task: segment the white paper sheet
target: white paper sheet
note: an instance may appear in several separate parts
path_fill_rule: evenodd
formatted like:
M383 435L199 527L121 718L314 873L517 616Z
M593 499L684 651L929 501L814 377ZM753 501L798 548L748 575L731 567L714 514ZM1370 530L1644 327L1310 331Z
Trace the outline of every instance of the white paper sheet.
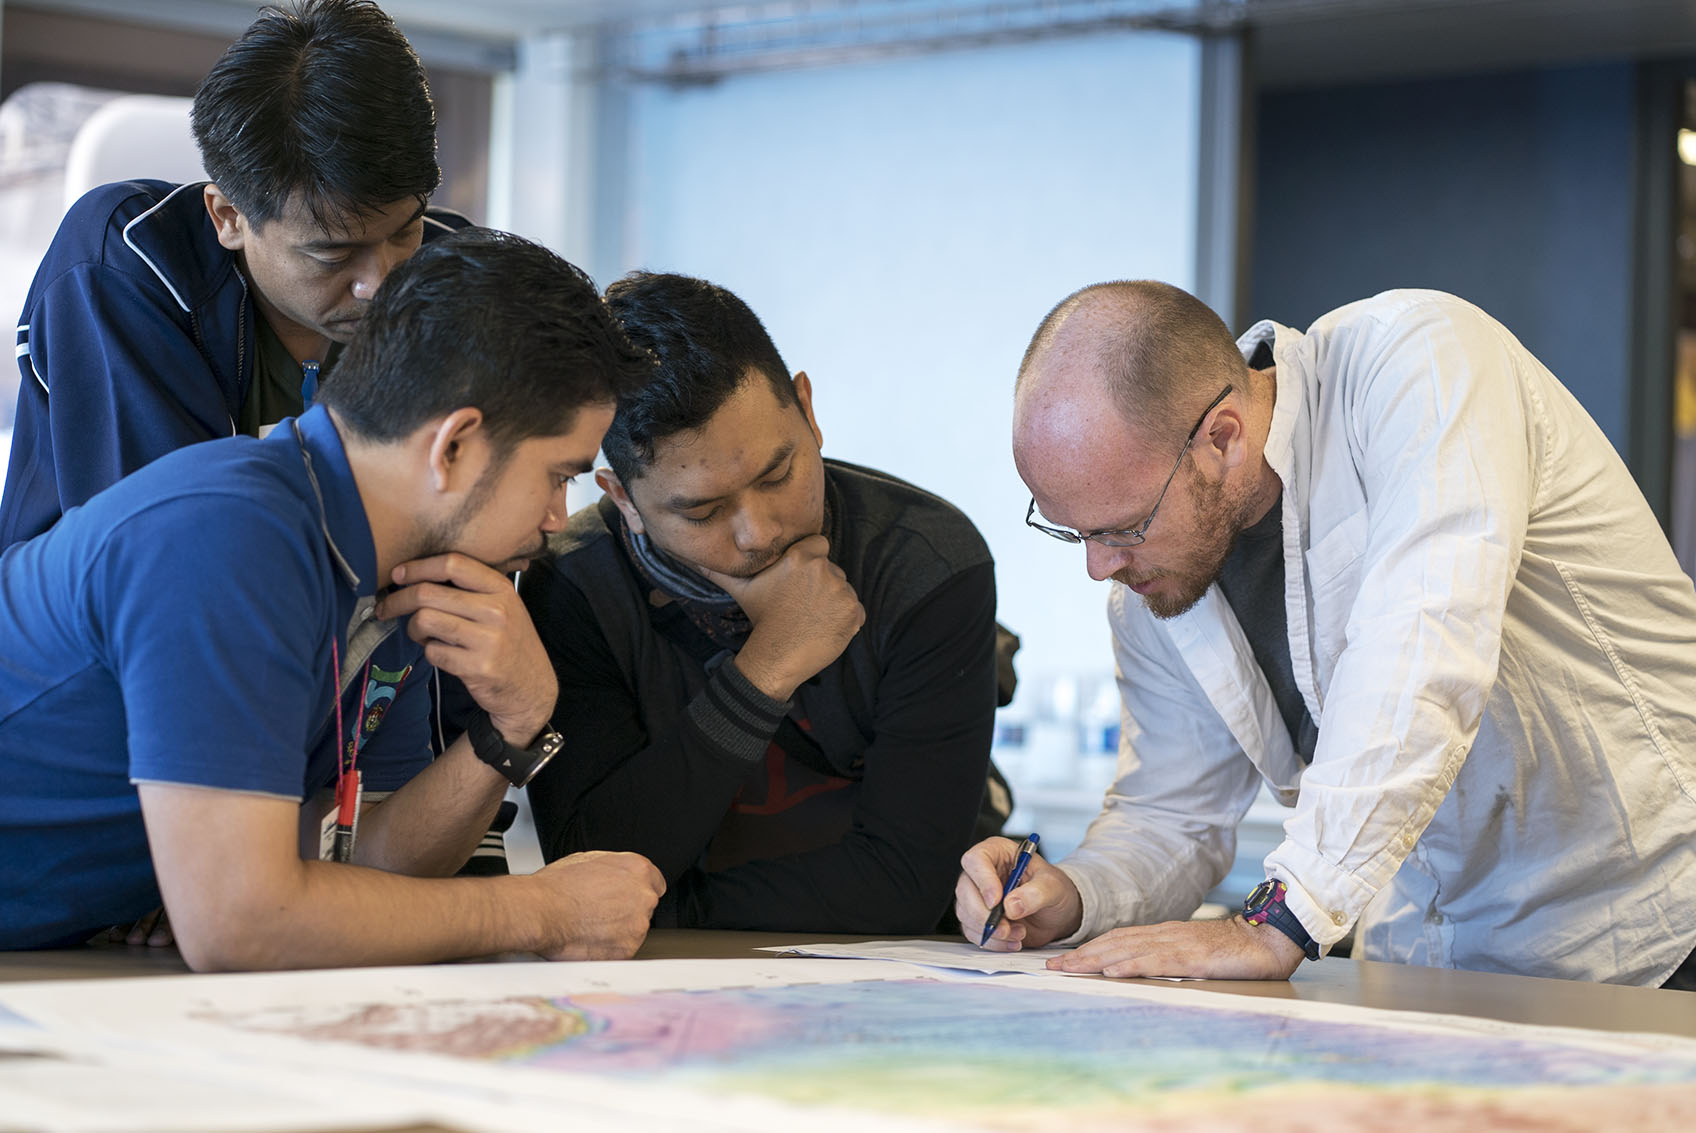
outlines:
M1045 968L1046 960L1069 950L1059 947L1008 952L993 952L978 948L965 941L888 940L858 943L822 942L767 947L760 950L786 955L827 958L896 961L943 971L962 972L977 975L1016 973L1039 975L1061 975Z
M895 961L919 966L942 973L964 973L969 976L1014 973L1051 976L1072 976L1085 974L1051 970L1046 967L1046 961L1071 949L1059 946L1007 952L987 951L964 940L945 942L921 940L891 940L857 943L823 942L767 947L760 950L781 954L812 957ZM1189 977L1146 977L1170 982L1185 982Z

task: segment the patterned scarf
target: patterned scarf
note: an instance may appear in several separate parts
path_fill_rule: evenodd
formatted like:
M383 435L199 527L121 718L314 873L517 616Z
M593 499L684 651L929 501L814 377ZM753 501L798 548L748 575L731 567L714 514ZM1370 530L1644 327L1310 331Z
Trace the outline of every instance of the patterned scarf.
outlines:
M633 532L618 509L610 508L622 544L638 575L651 592L650 600L655 605L675 604L701 632L720 648L734 652L740 651L752 628L752 623L730 595L653 544L646 534ZM834 544L832 493L827 472L824 496L822 529Z
M739 651L752 629L752 623L730 595L656 547L646 535L633 532L621 513L614 509L617 529L624 548L638 575L652 593L650 599L655 605L674 604L716 645L732 652Z

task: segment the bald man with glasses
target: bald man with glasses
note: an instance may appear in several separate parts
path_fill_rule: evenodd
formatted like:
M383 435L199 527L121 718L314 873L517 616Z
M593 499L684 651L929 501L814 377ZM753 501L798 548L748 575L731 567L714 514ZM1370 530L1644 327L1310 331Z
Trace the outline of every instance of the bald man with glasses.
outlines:
M1057 866L1033 858L987 948L1073 944L1050 968L1110 974L1283 979L1354 932L1356 955L1401 962L1655 986L1691 987L1696 967L1696 593L1614 448L1567 390L1495 320L1451 295L1392 291L1325 315L1304 333L1264 321L1235 342L1216 315L1180 289L1145 281L1089 287L1063 300L1041 324L1019 369L1013 432L1015 462L1032 495L1025 521L1039 532L1082 547L1091 577L1112 582L1108 606L1124 713L1118 776L1081 847ZM1265 879L1227 920L1186 920L1232 865L1237 824L1263 786L1290 810L1283 842L1265 859ZM975 941L1013 863L1014 844L990 838L964 856L956 909L967 938Z

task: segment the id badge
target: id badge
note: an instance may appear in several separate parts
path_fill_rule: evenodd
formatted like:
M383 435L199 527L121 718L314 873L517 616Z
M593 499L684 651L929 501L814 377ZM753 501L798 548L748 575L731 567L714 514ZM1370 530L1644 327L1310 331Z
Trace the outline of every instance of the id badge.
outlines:
M321 820L320 829L318 854L319 860L326 861L333 860L338 808L332 803Z
M344 791L352 797L348 800L338 799L334 801L321 821L319 841L319 860L351 862L356 841L359 816L363 802L362 772L354 771L345 784ZM344 828L337 819L345 809L351 812L351 823ZM351 801L351 806L342 806L343 801Z

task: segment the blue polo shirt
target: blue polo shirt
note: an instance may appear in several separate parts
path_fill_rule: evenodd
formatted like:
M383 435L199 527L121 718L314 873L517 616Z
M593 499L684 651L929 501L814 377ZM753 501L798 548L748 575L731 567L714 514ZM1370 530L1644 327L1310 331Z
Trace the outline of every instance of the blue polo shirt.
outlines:
M343 735L361 737L359 761L368 791L397 789L427 764L430 666L398 626L364 660L348 655L347 629L361 598L376 594L376 550L338 431L325 410L316 407L260 440L238 437L191 446L164 456L69 512L53 529L0 555L0 948L46 947L76 942L111 924L133 920L160 904L135 783L183 784L302 800L336 779L333 640L343 661Z

